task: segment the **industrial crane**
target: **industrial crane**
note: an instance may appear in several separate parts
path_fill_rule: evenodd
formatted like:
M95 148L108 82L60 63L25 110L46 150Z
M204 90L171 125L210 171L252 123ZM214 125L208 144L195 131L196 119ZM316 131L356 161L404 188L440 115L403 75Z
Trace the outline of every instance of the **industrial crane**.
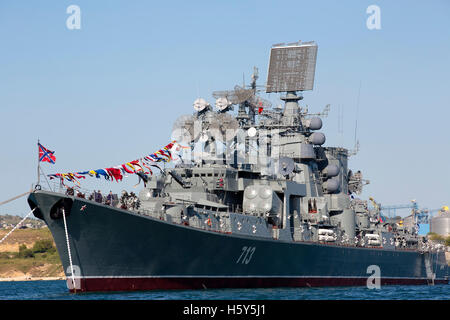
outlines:
M386 212L387 210L387 216L390 218L396 216L396 210L399 209L405 209L407 208L412 209L412 212L418 212L418 206L416 200L411 200L411 204L394 205L390 206L379 206L379 210L382 211ZM391 212L393 212L393 215L391 215Z
M421 210L420 211L417 216L417 219L418 223L427 224L429 223L434 213L439 212L444 212L449 211L449 207L448 206L444 206L436 209L429 209L425 208Z

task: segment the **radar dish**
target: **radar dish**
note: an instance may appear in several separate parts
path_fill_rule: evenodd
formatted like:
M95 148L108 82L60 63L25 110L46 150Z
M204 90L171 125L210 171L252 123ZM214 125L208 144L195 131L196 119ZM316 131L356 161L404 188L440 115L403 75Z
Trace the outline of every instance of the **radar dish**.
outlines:
M246 89L237 85L234 87L234 91L237 98L237 103L240 103L245 101L248 100L253 97L254 93L253 89Z
M272 103L268 100L262 98L258 96L254 95L249 101L250 105L254 108L261 108L265 109L266 108L270 108L272 105Z
M172 136L173 140L187 142L189 143L197 139L202 131L202 126L201 121L197 119L191 115L182 115L174 122L172 132Z
M221 112L226 110L231 104L226 97L220 97L216 99L215 105L218 111L219 110Z
M232 140L236 134L239 129L239 124L237 120L232 116L228 114L224 113L220 113L215 116L211 121L209 127L209 132L217 141L226 142Z
M313 89L317 52L317 46L314 42L302 43L298 42L293 44L273 46L271 49L266 93L273 92L304 91Z
M279 162L279 172L284 176L290 175L293 172L295 164L292 158L284 157L280 157Z
M236 85L234 89L235 90L223 91L216 91L212 93L213 97L217 99L221 98L225 98L232 104L238 104L243 102L252 98L254 94L253 89L246 89Z
M193 105L194 109L198 112L200 112L206 109L210 105L206 100L202 98L199 98L195 100Z

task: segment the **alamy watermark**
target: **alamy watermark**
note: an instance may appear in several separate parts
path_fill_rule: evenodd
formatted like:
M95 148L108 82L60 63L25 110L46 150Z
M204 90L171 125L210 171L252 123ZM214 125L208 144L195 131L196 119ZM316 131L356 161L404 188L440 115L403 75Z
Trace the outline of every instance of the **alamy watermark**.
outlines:
M381 28L381 11L379 6L375 5L371 5L367 7L366 12L369 16L366 21L366 25L369 30L380 30Z
M73 265L72 267L68 265L66 272L66 283L69 290L73 290L74 289L78 290L81 289L81 270L79 266L77 265ZM73 270L73 275L72 272L72 268Z
M367 274L371 274L368 278L366 284L368 289L380 289L381 287L381 271L379 266L377 265L369 265L367 269Z
M280 148L282 138L277 130L259 129L258 134L253 135L251 130L237 129L226 129L224 133L220 130L210 130L202 131L200 127L194 127L194 132L192 136L189 131L182 128L174 130L171 135L172 139L185 147L178 156L184 164L208 162L219 164L243 165L244 164L256 165L266 171L266 174L272 174L277 173L278 166L273 166L282 156L292 157L296 155L292 154L285 154ZM312 146L308 141L304 141L304 145L309 145L312 153Z
M66 13L71 15L66 19L66 27L70 30L77 30L81 29L81 10L79 6L77 5L71 5L67 7L66 12Z

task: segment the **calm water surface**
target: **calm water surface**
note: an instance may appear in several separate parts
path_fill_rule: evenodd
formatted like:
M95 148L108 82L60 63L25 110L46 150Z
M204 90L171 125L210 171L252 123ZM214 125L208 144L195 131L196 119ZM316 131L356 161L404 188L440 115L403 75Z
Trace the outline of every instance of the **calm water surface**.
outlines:
M450 300L450 285L420 286L383 286L379 289L369 289L365 287L333 287L311 288L282 288L260 289L218 289L196 290L170 290L135 292L103 293L93 293L73 294L69 293L65 281L34 281L0 282L0 300L109 300L210 300L312 300L418 300Z

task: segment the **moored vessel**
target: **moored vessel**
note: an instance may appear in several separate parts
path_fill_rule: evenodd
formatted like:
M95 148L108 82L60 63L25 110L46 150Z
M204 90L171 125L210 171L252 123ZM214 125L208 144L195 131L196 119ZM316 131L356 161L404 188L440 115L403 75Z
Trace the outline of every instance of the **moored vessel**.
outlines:
M360 171L354 172L348 168L349 150L341 147L324 147L326 137L320 130L323 124L319 114L311 114L300 102L304 91L313 89L317 47L314 42L273 45L271 52L266 92L282 93L284 107L272 107L271 103L258 95L258 73L255 67L250 85L213 93L215 108L202 97L194 101L194 114L179 117L173 127L173 141L157 154L152 154L121 166L49 176L73 182L77 177L105 175L108 179L117 179L124 174L136 174L146 184L139 194L96 198L95 194L90 198L70 186L64 193L38 188L27 198L35 216L45 221L51 231L58 249L71 291L117 291L130 290L322 286L368 285L372 280L381 284L408 284L448 283L448 266L445 260L445 247L431 244L425 237L419 237L415 223L404 226L384 220L379 210L358 197L367 182ZM174 160L176 153L179 159L172 168L157 167L157 162ZM151 166L161 171L153 176Z

